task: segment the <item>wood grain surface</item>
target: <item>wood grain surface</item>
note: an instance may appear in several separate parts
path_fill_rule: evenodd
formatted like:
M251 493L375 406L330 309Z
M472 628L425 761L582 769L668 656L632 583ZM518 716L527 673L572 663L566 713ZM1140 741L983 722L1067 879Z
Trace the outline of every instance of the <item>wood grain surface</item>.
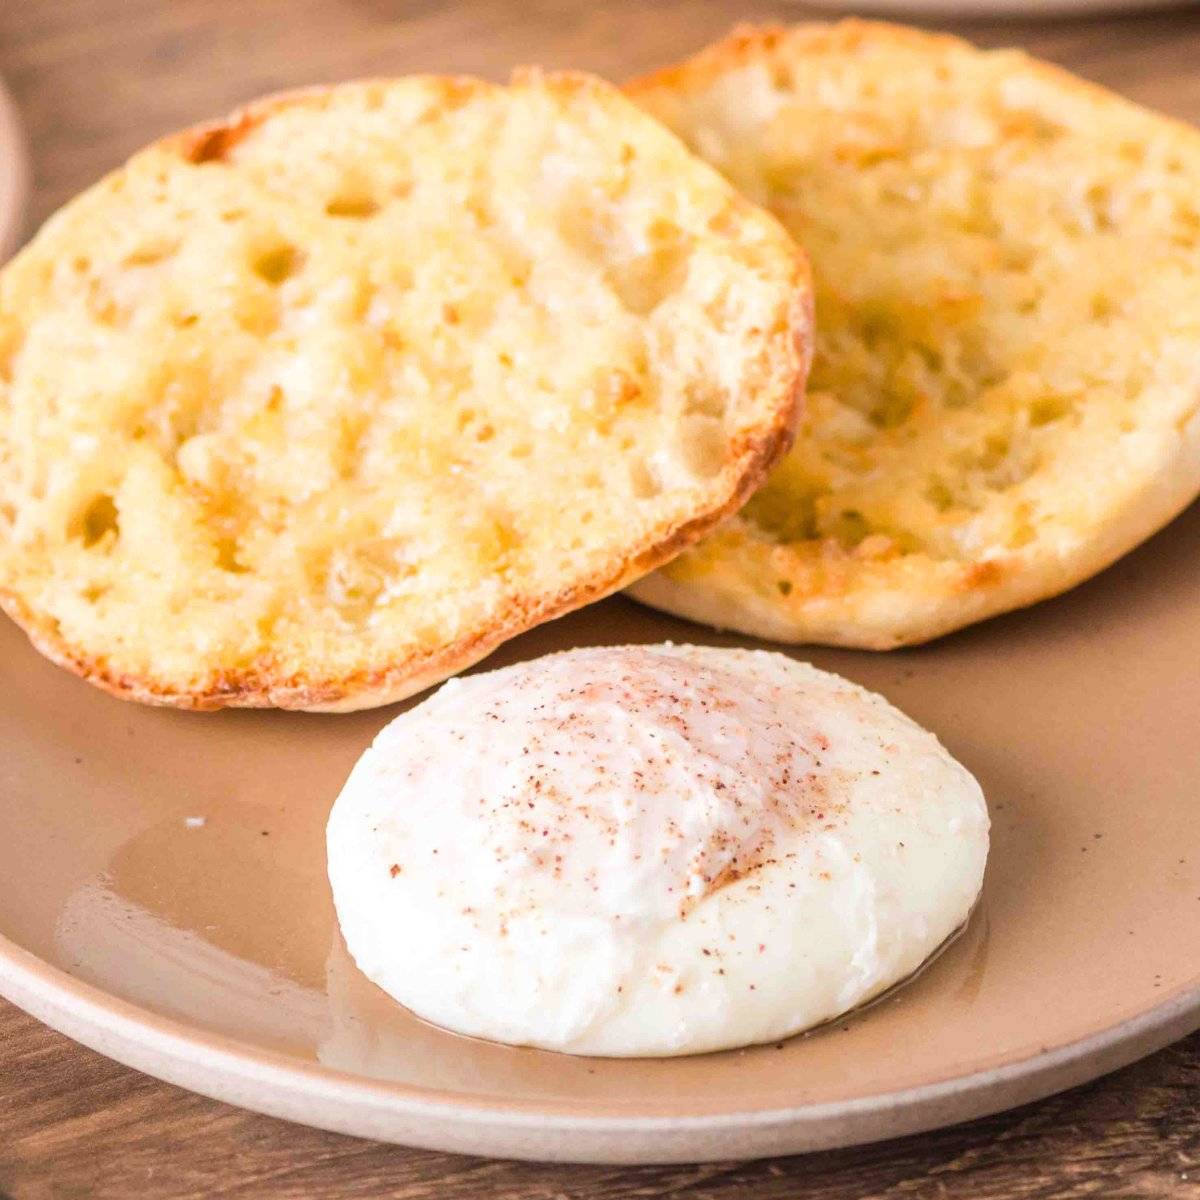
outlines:
M611 1197L765 1200L801 1195L820 1200L878 1197L1011 1198L1200 1196L1200 1034L1096 1083L1009 1113L901 1141L762 1163L639 1168L537 1166L407 1150L293 1126L199 1097L132 1071L81 1047L0 1000L0 1196L13 1200L384 1197L406 1200L596 1200ZM220 113L265 91L355 76L413 71L466 72L502 79L520 61L588 69L619 79L684 56L742 19L797 19L807 12L794 5L655 0L639 4L580 0L469 0L459 4L357 0L0 0L0 67L21 107L32 144L36 180L31 229L71 195L159 134ZM1045 23L981 23L957 29L984 45L1018 44L1172 115L1200 122L1200 12L1187 9L1167 14Z

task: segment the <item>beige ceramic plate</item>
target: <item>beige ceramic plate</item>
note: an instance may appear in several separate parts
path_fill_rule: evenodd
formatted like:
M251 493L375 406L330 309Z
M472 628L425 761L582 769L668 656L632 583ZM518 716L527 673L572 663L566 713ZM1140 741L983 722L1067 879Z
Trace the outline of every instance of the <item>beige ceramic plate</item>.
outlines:
M991 802L995 833L983 899L967 933L912 985L865 1013L786 1044L675 1061L601 1061L498 1047L445 1034L410 1017L356 973L335 930L324 872L323 829L328 809L357 756L398 708L338 717L240 711L207 716L137 707L110 699L39 659L12 625L0 625L0 992L75 1038L148 1072L237 1104L327 1128L436 1148L529 1158L635 1162L751 1157L888 1137L980 1115L1061 1089L1119 1066L1200 1025L1200 806L1197 781L1200 719L1200 505L1147 546L1073 594L918 650L889 655L814 650L811 659L883 693L933 730L981 780ZM490 667L566 646L673 638L739 644L615 599L526 635L491 658Z

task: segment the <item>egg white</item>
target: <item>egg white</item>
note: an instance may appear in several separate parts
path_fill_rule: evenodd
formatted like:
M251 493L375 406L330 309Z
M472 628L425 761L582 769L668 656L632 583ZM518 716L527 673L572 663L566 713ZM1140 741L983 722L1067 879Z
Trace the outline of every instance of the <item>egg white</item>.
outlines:
M619 1056L679 1055L777 1040L832 1019L909 976L966 921L982 885L990 825L981 787L936 740L884 700L842 679L772 652L663 645L578 650L452 681L386 727L359 762L333 808L328 827L329 873L342 934L360 970L416 1015L461 1034L579 1054Z

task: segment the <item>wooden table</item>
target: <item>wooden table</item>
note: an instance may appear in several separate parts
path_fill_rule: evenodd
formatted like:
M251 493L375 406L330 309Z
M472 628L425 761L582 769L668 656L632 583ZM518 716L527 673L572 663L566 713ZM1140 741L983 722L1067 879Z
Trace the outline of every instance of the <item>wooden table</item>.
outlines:
M1010 1113L897 1142L762 1163L630 1169L516 1164L406 1150L297 1127L220 1104L153 1080L87 1051L0 1000L0 1200L221 1197L380 1197L480 1200L580 1200L616 1196L759 1200L787 1197L998 1197L1200 1196L1200 1034L1092 1085ZM507 64L532 61L592 70L617 79L679 57L722 33L735 19L796 19L803 10L778 4L653 0L637 5L608 0L472 0L457 4L360 0L0 0L0 66L25 114L35 165L34 223L146 141L270 90L358 75L424 70L504 76ZM1017 43L1167 112L1200 122L1200 10L1165 15L1042 24L987 23L962 30L986 45Z

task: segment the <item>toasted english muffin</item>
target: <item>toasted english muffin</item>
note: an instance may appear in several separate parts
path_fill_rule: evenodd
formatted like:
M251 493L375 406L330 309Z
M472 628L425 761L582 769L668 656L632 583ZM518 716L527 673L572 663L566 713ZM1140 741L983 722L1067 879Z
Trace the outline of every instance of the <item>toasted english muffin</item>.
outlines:
M159 142L65 207L0 275L0 603L47 656L121 697L197 709L232 705L344 710L392 702L466 666L521 630L611 592L670 558L742 503L791 443L811 344L811 296L804 259L783 230L614 89L586 76L523 73L507 88L467 79L425 78L360 83L264 100L228 120Z
M808 253L816 280L818 335L805 420L793 452L734 520L630 591L655 608L777 640L879 648L914 643L1061 592L1106 566L1176 515L1200 490L1200 134L1014 51L981 52L961 41L886 25L852 22L739 32L684 64L630 85L627 93L786 225Z

